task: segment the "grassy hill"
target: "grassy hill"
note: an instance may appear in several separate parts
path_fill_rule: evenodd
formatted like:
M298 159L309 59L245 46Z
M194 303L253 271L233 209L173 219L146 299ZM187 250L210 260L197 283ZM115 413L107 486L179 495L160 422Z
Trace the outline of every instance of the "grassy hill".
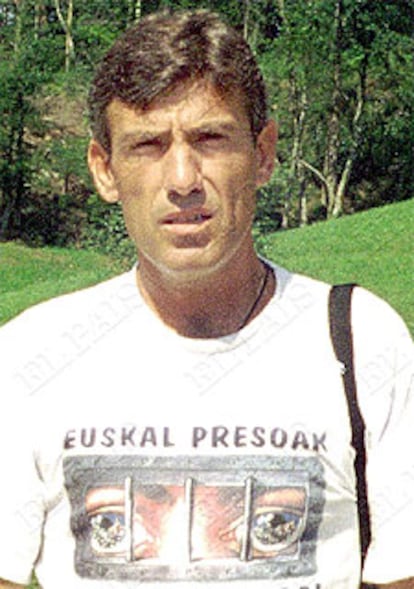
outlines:
M0 324L6 321L28 307L40 301L96 283L118 272L119 268L114 261L107 257L94 252L53 248L30 248L18 243L0 243Z
M402 315L414 334L414 199L383 207L298 229L273 234L259 238L259 249L268 258L285 267L331 283L356 282L384 298Z
M388 300L403 316L414 334L414 262L413 239L414 199L299 229L263 236L258 239L258 247L265 256L286 267L329 282L357 282ZM34 249L15 243L0 244L0 264L2 280L0 286L0 323L4 322L25 308L37 302L102 280L124 269L109 258L92 252L52 248Z

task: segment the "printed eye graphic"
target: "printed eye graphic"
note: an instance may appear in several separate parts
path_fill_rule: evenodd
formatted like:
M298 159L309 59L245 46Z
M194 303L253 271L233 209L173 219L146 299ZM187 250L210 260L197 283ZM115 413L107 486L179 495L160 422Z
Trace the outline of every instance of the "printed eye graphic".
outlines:
M238 558L242 560L274 558L283 555L296 553L306 520L306 490L302 487L269 487L219 486L194 485L184 491L184 487L179 485L148 485L137 487L129 493L122 487L102 487L91 489L86 496L85 503L89 526L88 540L90 548L98 558L120 558L128 562L155 558L167 562L177 562L181 559L196 561L224 558Z
M304 531L306 523L306 492L304 488L296 487L264 488L257 487L250 501L245 499L242 516L235 517L229 525L220 531L220 538L228 543L235 552L239 553L241 558L247 559L254 558L274 558L283 554L294 554L298 549L300 539ZM249 509L246 514L246 505Z
M289 511L282 511L274 508L271 510L262 512L255 515L252 519L250 533L250 538L253 550L263 553L267 553L284 550L297 541L302 531L302 525L303 519L302 514Z
M91 516L89 521L91 529L91 546L94 552L109 554L122 552L126 534L125 527L125 523L123 514L112 512L106 513L100 513Z
M253 514L250 522L249 531L249 540L251 548L251 556L258 558L268 558L295 546L295 544L302 534L304 527L304 513L293 509L274 507L269 506L257 509ZM238 518L228 529L221 534L222 538L231 541L239 548L242 544L245 533L245 523L243 518Z
M140 486L134 493L128 493L125 488L112 486L92 488L88 492L85 499L85 506L87 514L89 527L89 546L97 557L123 558L129 561L159 557L165 534L165 523L183 491L182 487L156 485ZM177 534L173 542L177 542Z
M124 556L127 552L127 532L124 514L117 511L115 507L110 510L90 515L89 517L90 533L90 546L97 556L113 556L120 555ZM142 523L140 517L136 515L133 522L134 551L137 558L154 556L154 539Z

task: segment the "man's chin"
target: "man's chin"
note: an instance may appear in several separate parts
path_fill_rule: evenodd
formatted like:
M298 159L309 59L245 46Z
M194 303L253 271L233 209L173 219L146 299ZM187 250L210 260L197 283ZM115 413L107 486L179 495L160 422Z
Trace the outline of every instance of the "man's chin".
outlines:
M159 273L165 276L178 281L194 282L200 279L206 278L212 275L220 269L224 264L224 260L223 255L216 255L208 248L194 247L188 248L177 248L172 252L160 259L153 261L152 265L155 266Z

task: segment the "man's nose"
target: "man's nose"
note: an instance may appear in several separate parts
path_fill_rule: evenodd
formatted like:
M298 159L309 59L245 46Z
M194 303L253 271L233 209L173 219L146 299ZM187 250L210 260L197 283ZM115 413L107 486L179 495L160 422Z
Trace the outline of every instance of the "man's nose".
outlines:
M165 160L165 187L168 195L176 197L174 198L184 197L201 191L201 164L199 156L191 146L185 143L171 146Z

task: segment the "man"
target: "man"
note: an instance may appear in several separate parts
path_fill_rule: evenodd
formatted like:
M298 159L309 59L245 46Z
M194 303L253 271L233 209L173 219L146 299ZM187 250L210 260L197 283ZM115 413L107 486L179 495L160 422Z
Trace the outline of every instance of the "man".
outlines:
M328 286L290 273L256 256L251 235L256 189L269 180L273 167L276 129L267 117L264 83L248 47L240 36L208 11L150 15L121 37L99 66L90 97L93 133L87 160L97 188L105 201L121 203L128 230L137 247L139 263L132 271L98 286L42 304L2 328L3 380L2 455L0 587L18 587L28 582L34 566L43 588L174 586L305 588L358 588L361 568L351 430L339 364L334 353L328 327ZM364 581L394 587L414 587L410 534L413 523L413 461L410 456L412 401L409 391L412 347L405 327L388 305L362 289L355 289L352 316L358 397L366 424L372 539L364 566Z

